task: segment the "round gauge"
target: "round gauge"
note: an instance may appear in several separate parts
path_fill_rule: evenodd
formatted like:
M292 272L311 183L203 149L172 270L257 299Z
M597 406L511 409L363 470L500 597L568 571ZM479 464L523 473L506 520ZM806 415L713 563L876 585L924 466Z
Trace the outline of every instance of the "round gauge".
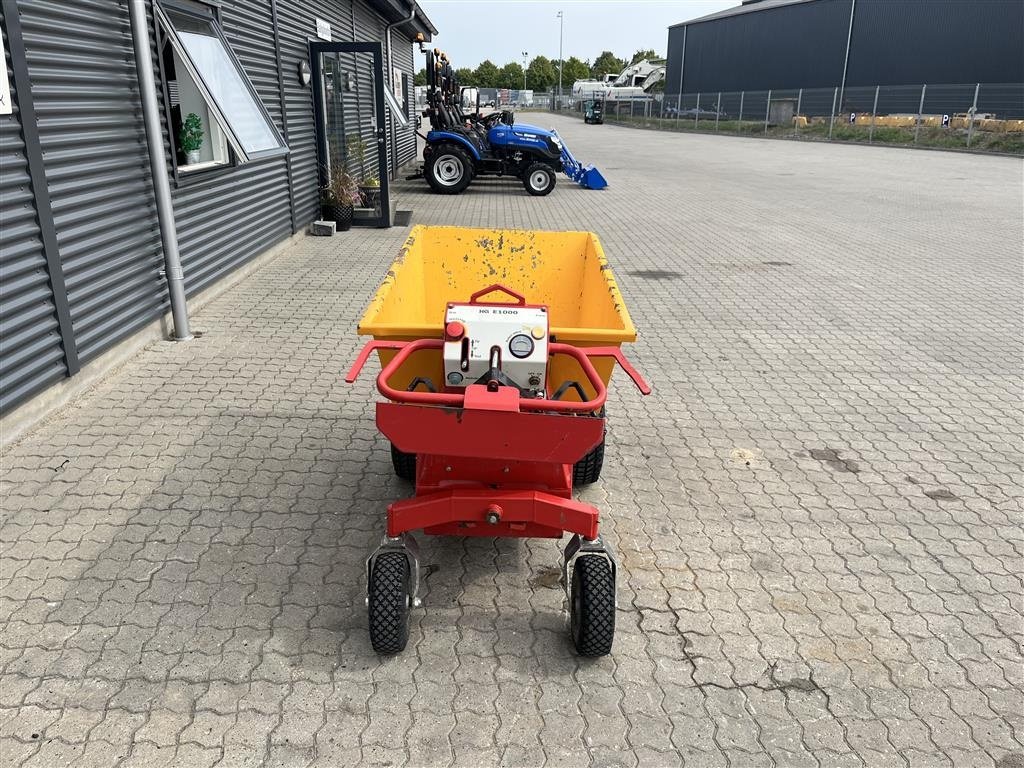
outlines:
M509 345L509 349L513 356L517 358L522 359L530 356L534 349L534 340L525 334L517 334L511 338Z

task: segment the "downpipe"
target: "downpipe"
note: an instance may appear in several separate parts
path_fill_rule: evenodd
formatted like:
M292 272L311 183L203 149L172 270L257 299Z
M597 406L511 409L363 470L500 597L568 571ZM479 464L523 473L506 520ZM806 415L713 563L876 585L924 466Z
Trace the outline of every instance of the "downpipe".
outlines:
M411 22L416 16L416 8L414 3L408 17L386 25L385 30L385 37L387 45L387 69L386 81L393 90L393 84L392 80L394 70L393 65L393 49L392 32L393 28L399 25ZM397 157L397 127L392 119L391 144L390 150L393 158ZM397 175L397 167L395 167L395 171L393 175ZM397 160L396 158L393 165L397 166Z
M158 219L161 236L172 318L174 329L172 338L176 341L186 341L192 339L185 295L184 278L179 249L159 115L157 94L152 65L152 55L145 0L129 0L129 12L140 91Z

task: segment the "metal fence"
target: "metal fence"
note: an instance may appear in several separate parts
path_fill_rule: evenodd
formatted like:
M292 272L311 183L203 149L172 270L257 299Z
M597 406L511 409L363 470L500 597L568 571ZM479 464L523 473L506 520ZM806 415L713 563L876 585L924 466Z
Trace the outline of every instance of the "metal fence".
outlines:
M604 120L664 130L690 130L781 137L978 149L1003 152L1024 153L1024 83L995 84L916 85L726 92L683 94L656 94L625 100L604 100ZM554 94L546 96L550 110L582 114L586 100L597 95L558 99ZM541 105L543 94L536 95L534 104Z

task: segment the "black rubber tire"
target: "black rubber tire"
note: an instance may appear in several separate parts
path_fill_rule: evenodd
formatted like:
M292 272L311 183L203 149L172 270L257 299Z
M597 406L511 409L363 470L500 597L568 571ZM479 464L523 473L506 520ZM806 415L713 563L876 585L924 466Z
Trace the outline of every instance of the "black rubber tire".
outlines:
M432 190L437 193L452 195L459 194L467 188L473 179L474 175L474 168L471 160L464 150L452 144L444 144L435 148L426 159L424 167L424 176ZM452 170L457 166L461 166L461 174L457 180L445 181L446 169Z
M408 482L414 483L416 479L416 454L403 452L392 443L391 446L391 455L394 471L397 477Z
M406 647L409 633L409 592L410 572L409 561L402 553L384 551L375 558L369 575L368 596L368 621L371 644L375 652L388 655L400 652Z
M610 563L605 557L598 555L581 555L574 562L570 595L570 627L572 639L577 652L580 656L593 657L607 655L612 649L615 626L615 583Z
M522 178L524 187L529 194L533 196L546 196L554 189L556 182L556 176L554 171L551 167L544 163L538 161L529 164L523 173ZM545 177L545 182L542 184L536 184L542 173Z
M573 486L578 487L596 482L600 477L603 466L603 462L605 451L605 438L603 435L601 442L573 465Z

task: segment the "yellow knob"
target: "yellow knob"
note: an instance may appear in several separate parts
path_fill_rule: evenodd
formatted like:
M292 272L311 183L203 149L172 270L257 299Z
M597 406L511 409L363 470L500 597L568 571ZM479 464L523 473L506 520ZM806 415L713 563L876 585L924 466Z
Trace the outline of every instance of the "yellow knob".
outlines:
M538 340L542 339L545 335L545 329L540 326L534 326L531 332L533 337Z

